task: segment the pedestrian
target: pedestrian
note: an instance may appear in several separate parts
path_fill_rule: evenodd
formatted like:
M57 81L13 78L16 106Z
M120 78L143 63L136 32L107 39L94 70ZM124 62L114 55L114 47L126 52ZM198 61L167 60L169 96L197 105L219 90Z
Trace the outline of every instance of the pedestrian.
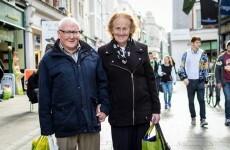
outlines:
M160 82L160 80L158 83L159 77L158 72L158 68L157 57L155 55L154 56L152 52L147 53L149 54L149 56L150 62L154 72L156 82L157 90L158 88L157 92L159 96L160 84L159 86Z
M216 102L218 106L220 106L220 101L221 99L220 99L220 91L221 91L221 88L219 89L219 88L215 88L215 91L216 91ZM226 51L222 49L220 52L220 55L218 57L219 57L224 54ZM216 62L215 61L214 68L215 68L216 65L216 63L218 59L216 60ZM214 69L214 70L216 70ZM215 72L215 71L214 71ZM216 78L216 77L215 77Z
M94 49L86 43L80 40L80 26L74 18L68 17L64 17L58 24L58 32L57 30L58 37L52 49L45 54L39 65L39 115L41 131L41 135L50 135L55 134L57 141L60 150L100 150L100 135L99 131L101 130L100 122L104 121L110 110L110 106L107 89L108 84L106 74L103 68L101 59Z
M226 47L227 51L223 54L219 56L216 65L215 74L216 78L217 88L220 89L223 87L223 90L225 98L225 119L226 117L225 124L226 126L230 126L230 91L229 93L230 89L230 40L226 43Z
M133 17L125 12L120 12L113 15L109 21L108 30L112 38L112 40L107 44L99 48L98 51L102 59L103 63L109 82L109 92L111 103L111 111L109 115L109 122L111 126L111 129L113 145L114 150L141 150L141 141L150 125L150 121L155 124L159 122L160 118L160 103L157 91L154 74L148 55L148 50L147 46L138 42L133 40L132 37L136 28Z
M191 38L191 48L184 53L182 57L182 60L180 68L180 77L183 81L187 88L187 91L189 103L189 108L191 116L191 123L192 125L196 125L196 113L195 109L194 100L195 93L197 93L197 98L199 103L200 109L200 124L202 127L208 124L206 120L206 112L204 96L205 87L207 87L209 70L208 69L208 59L207 55L205 51L199 48L201 44L201 38L197 36L195 36Z
M149 54L149 56L150 62L154 72L155 76L157 75L158 67L158 65L156 59L155 61L156 57L155 58L152 52L147 53Z
M170 55L169 57L168 55L164 57L164 59L163 64L160 65L158 71L159 76L161 77L160 80L161 80L161 84L163 91L164 95L165 109L170 109L171 107L171 100L173 87L173 83L175 86L176 80L176 76L175 72L173 68L173 66L170 62Z

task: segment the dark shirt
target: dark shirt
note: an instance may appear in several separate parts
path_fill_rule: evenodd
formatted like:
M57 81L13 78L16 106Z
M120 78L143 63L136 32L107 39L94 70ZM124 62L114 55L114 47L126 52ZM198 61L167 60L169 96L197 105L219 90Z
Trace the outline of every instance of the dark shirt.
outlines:
M230 55L226 53L226 55L224 57L224 80L228 82L230 82Z

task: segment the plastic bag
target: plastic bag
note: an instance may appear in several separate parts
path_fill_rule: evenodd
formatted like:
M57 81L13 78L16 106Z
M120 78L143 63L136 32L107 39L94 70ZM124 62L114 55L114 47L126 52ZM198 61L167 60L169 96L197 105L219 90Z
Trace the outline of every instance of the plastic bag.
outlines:
M58 146L56 140L57 139L53 136L49 135L50 136L47 136L48 141L50 150L58 150Z
M4 87L3 90L3 100L7 100L11 97L12 93L11 88L9 87Z
M32 143L32 150L50 150L49 145L49 144L48 140L46 136L40 136L37 140L33 140Z

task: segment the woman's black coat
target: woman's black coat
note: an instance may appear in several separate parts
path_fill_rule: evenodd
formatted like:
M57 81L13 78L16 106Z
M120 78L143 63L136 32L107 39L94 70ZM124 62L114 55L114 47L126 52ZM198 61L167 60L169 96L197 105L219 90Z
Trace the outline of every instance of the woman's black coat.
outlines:
M112 42L99 48L98 52L101 57L109 82L109 94L111 102L111 111L109 115L109 121L111 125L116 126L124 126L140 124L145 123L150 121L153 113L160 114L160 103L157 91L154 73L149 60L147 46L143 44L133 41L128 48L130 49L130 56L128 60L127 64L123 64L114 51Z

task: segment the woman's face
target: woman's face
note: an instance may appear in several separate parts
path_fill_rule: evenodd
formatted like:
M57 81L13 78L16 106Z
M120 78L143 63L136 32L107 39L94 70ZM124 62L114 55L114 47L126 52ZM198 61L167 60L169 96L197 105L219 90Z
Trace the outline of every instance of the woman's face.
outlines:
M131 28L130 30L131 24L130 20L124 17L120 17L116 18L113 22L113 27L112 32L113 36L117 42L118 42L119 46L124 47L126 44L130 34Z
M169 58L168 57L164 57L164 62L165 64L169 64Z

